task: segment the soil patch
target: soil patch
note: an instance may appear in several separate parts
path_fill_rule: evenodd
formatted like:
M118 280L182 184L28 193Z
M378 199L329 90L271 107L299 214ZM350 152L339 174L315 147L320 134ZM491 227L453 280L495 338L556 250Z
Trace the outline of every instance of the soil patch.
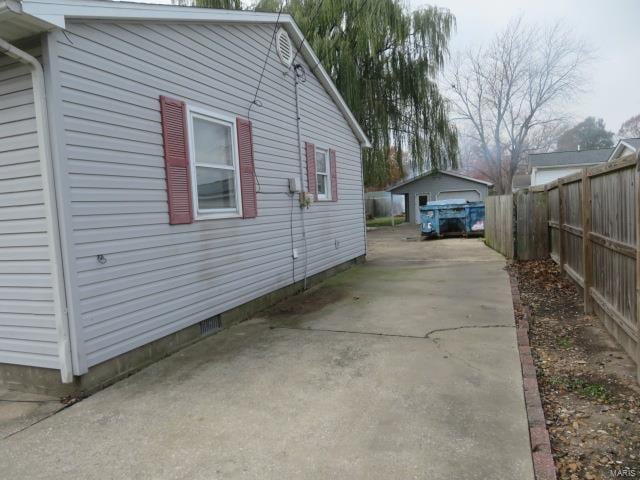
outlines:
M510 268L517 277L522 304L529 307L531 311L529 337L553 453L559 479L575 480L584 479L588 480L627 477L640 479L640 387L636 380L636 368L633 362L607 332L597 317L584 315L582 294L571 281L561 276L557 265L551 260L515 262Z

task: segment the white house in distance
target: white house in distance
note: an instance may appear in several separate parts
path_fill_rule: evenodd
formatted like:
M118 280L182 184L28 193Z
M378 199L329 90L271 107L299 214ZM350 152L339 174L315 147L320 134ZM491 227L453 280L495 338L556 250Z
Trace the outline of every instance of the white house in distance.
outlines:
M542 185L557 179L574 173L582 169L611 161L635 152L640 148L640 139L636 138L620 140L614 148L543 153L528 154L528 173L530 177L530 185ZM514 178L514 188L520 188L527 185L516 183ZM521 175L517 180L522 183Z
M566 151L545 153L531 154L528 155L528 171L531 177L530 186L542 185L557 179L579 171L580 169L590 167L598 164L607 162L613 151L613 148L606 149L571 151Z
M89 390L115 379L259 308L280 294L291 293L316 278L358 261L366 253L361 148L370 146L368 140L290 15L92 0L8 0L0 3L0 368L0 381L17 388Z

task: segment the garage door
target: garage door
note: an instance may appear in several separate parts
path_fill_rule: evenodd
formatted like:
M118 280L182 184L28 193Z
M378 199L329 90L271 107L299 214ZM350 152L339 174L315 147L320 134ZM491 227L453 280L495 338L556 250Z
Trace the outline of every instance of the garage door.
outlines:
M457 199L464 199L470 201L480 201L481 197L479 192L475 190L463 190L459 191L442 191L438 193L437 198L438 200Z

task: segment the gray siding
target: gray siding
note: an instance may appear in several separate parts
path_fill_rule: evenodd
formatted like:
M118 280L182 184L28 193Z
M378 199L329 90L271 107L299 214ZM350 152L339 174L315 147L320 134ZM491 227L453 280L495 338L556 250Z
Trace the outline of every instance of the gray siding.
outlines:
M303 278L305 254L309 276L365 253L360 147L351 129L307 66L307 81L301 85L302 139L337 150L339 197L338 203L314 204L305 214L308 255L304 246L300 211L296 200L287 195L288 177L299 176L293 81L272 51L266 68L259 97L263 106L253 106L252 114L256 171L259 182L257 219L204 220L188 225L169 225L158 96L164 94L183 99L189 103L236 116L245 116L254 94L272 32L273 26L232 26L227 25L70 23L66 35L56 35L64 120L69 190L65 192L70 212L76 276L74 280L79 306L82 342L80 352L91 366ZM98 254L106 255L107 263L102 265L95 260ZM292 246L301 253L294 265Z
M439 173L435 173L393 189L393 194L404 194L407 202L406 207L406 211L409 223L420 223L419 214L417 214L417 196L425 193L429 193L429 201L437 201L439 192L444 192L470 190L477 190L480 194L482 201L488 194L488 185L450 175ZM465 198L465 195L461 195L460 198Z
M0 363L11 363L52 368L59 368L54 299L45 202L39 155L31 77L28 68L5 56L0 56ZM31 50L31 54L38 55L39 51Z

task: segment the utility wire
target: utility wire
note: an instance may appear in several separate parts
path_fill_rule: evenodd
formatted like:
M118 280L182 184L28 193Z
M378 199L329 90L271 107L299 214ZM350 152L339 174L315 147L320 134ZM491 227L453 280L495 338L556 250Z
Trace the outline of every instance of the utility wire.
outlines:
M320 2L315 12L311 18L309 22L310 25L312 25L321 9L321 8L323 4L324 0L320 0ZM295 55L292 63L296 61L297 56L300 51L300 49L304 43L306 39L305 35L303 33L302 39L296 49L296 53Z
M247 112L247 117L250 121L250 116L253 105L262 106L261 102L257 99L260 89L264 75L265 70L268 62L273 45L279 25L279 21L284 7L284 2L282 2L277 16L276 21L273 32L270 42L260 74L259 79L253 99L250 103Z
M250 103L247 110L247 119L251 122L251 111L254 105L261 107L262 103L258 98L259 93L263 78L273 45L279 25L279 21L284 7L284 2L282 2L277 16L270 42L261 71L254 95L253 99ZM260 181L254 167L254 177L257 184L257 188L256 193L267 194L276 194L289 193L287 192L262 192Z

